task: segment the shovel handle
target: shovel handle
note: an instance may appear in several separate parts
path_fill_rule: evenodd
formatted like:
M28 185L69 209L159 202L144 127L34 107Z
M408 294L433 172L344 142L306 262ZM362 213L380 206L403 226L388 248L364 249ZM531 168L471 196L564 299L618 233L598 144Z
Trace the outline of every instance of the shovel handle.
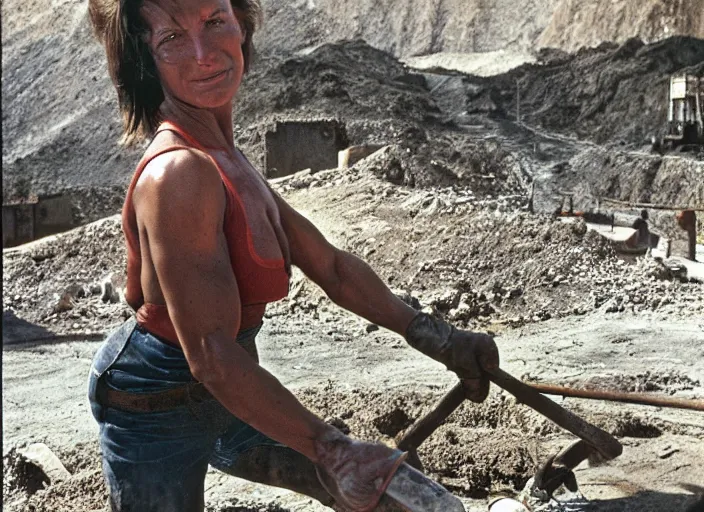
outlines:
M498 368L488 372L493 383L515 396L518 402L525 404L586 442L599 452L602 456L608 460L615 458L622 453L622 446L616 438L607 432L593 425L549 399L536 390L502 370Z
M529 385L522 382L501 369L497 368L488 372L493 383L515 396L518 402L527 405L552 421L581 439L596 450L608 461L622 454L622 446L616 438L607 432L593 425L554 402ZM441 399L437 406L412 426L409 430L399 441L397 447L405 452L418 447L465 401L466 393L461 380Z
M412 448L417 448L465 401L465 391L461 382L459 382L443 397L435 408L414 424L398 443L397 446L400 450L408 451Z

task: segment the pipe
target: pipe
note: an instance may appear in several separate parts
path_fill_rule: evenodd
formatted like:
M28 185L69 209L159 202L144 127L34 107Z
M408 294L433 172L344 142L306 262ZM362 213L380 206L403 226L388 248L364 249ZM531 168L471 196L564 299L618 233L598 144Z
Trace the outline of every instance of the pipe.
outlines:
M691 399L675 398L656 396L644 393L621 392L600 390L580 389L571 388L549 384L544 384L530 383L529 386L539 392L545 394L579 398L621 402L663 407L704 411L704 400L700 399Z

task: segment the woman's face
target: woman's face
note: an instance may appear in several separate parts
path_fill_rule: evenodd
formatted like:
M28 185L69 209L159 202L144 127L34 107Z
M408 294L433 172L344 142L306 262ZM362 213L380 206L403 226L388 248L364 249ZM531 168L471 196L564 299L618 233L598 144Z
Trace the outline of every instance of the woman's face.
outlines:
M230 104L238 89L243 75L244 63L242 48L244 37L242 28L232 9L229 0L146 0L141 9L141 14L149 29L146 40L153 56L162 86L165 92L188 104L198 108L213 109Z

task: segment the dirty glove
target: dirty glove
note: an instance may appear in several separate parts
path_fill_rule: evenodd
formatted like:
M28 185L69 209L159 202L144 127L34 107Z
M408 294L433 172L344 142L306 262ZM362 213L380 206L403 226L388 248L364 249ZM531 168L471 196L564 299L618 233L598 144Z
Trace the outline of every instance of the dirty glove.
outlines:
M334 429L317 442L318 450L318 463L316 469L319 480L338 505L351 512L366 512L374 510L398 468L403 462L407 454L380 444L367 443L354 440Z
M433 317L424 313L418 313L408 326L405 337L409 345L435 360L444 364L450 370L456 373L462 379L469 399L475 402L481 402L488 396L489 388L489 378L484 369L491 370L499 367L499 356L498 349L492 337L487 334L458 330L442 320Z

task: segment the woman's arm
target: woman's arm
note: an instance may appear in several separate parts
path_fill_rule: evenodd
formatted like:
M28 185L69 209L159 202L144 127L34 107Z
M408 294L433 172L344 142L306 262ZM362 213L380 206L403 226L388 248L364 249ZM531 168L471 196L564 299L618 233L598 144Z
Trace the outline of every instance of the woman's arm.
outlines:
M290 245L292 263L300 268L306 275L323 289L334 303L374 323L405 336L406 329L417 312L394 294L390 290L369 265L354 255L338 249L331 245L314 225L290 206L286 201L274 192L279 208L282 224Z
M142 240L151 256L167 307L193 375L233 414L266 435L306 456L315 464L325 486L338 503L350 510L372 510L403 458L403 454L384 445L354 441L310 412L272 375L256 363L236 341L240 320L240 301L237 284L231 266L223 230L225 199L221 178L211 162L202 154L185 150L158 156L147 166L137 185L133 198Z
M499 367L499 353L493 338L486 334L458 330L441 320L416 311L395 296L367 264L349 253L334 248L310 222L298 213L279 196L275 193L281 214L282 223L290 244L292 262L321 287L335 303L375 323L403 335L410 346L445 365L463 378L470 399L481 403L489 393L489 378L486 371Z

